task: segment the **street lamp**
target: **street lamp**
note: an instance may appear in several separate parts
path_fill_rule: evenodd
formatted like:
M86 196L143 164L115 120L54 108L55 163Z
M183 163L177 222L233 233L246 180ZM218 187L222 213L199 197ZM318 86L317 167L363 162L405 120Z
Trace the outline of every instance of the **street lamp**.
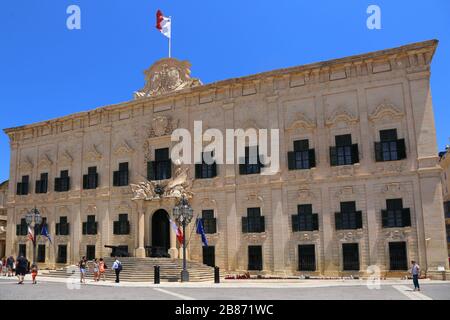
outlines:
M36 256L37 236L36 227L40 225L42 222L42 218L39 211L38 211L36 207L30 211L26 216L26 220L27 226L33 230L34 230L35 235L34 233L33 248L33 264L36 264Z
M181 282L189 282L189 274L187 270L186 261L186 227L191 221L193 217L193 210L185 196L183 196L179 202L173 209L173 213L174 219L182 225L183 229L183 269L181 273Z

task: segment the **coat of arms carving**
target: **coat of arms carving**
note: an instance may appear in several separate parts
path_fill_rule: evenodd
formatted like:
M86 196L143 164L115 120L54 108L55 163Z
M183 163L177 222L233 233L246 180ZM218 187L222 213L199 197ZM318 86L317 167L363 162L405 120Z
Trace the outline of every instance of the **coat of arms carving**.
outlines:
M136 99L159 95L186 88L198 86L202 84L200 80L195 78L190 78L190 70L191 64L187 61L182 61L172 58L165 58L160 60L144 72L146 83L143 89L137 91L134 95Z

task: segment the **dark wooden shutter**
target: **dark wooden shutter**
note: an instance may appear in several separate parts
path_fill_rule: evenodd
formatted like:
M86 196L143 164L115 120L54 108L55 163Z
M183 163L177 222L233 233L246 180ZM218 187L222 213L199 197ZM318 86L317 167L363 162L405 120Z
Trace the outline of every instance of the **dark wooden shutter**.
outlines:
M362 212L360 211L356 211L355 214L356 225L356 229L361 229L362 227Z
M82 225L82 234L85 235L87 234L87 222L83 222Z
M239 163L239 174L241 175L245 175L246 173L246 169L245 158L240 158Z
M83 175L83 189L87 189L89 188L88 185L88 175Z
M406 151L405 140L403 139L399 139L401 140L397 140L397 148L398 158L399 160L404 159L406 159Z
M211 166L212 166L212 177L216 177L217 175L217 165L215 161Z
M298 232L299 230L299 222L298 215L293 215L291 216L292 222L292 231L294 232Z
M405 208L403 209L402 210L402 217L403 227L407 227L411 226L411 219L410 210L409 208Z
M310 149L309 152L309 168L313 168L316 167L315 149Z
M119 186L119 171L115 171L114 173L113 171L113 186Z
M156 167L156 163L153 161L149 161L147 164L147 179L150 180L155 180Z
M384 228L388 227L388 211L386 210L381 210L382 222L382 227Z
M336 230L341 230L342 228L342 214L340 212L336 212L335 215L335 226Z
M114 235L118 235L119 233L119 223L121 222L117 221L114 221L113 224L113 233Z
M382 150L382 144L379 142L375 142L375 156L376 162L381 162L383 161Z
M22 225L18 224L16 226L16 236L20 236L21 226Z
M319 230L319 225L318 214L312 214L312 223L313 231L318 230Z
M195 178L200 179L202 178L202 173L201 175L202 168L202 164L198 163L196 163L195 166Z
M289 170L293 170L297 169L295 167L295 152L288 152L288 168Z
M56 235L60 235L60 223L56 223L55 226L55 233Z
M262 216L258 218L260 218L260 228L259 232L265 232L265 218L266 217Z
M352 164L359 163L359 151L358 144L353 144L351 149L352 157Z
M248 233L248 218L246 217L242 217L242 233Z
M336 147L330 147L330 165L333 166L337 166L337 156Z
M55 190L56 192L60 192L61 190L61 178L55 178Z
M94 184L94 188L97 188L99 184L99 174L97 173L95 173L94 178L95 183Z

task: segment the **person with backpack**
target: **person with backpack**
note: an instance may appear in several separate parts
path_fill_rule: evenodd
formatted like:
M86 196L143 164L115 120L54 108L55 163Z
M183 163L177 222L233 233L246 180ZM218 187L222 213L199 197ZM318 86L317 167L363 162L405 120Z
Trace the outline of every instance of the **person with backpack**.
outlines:
M115 260L113 264L112 268L115 272L116 278L115 282L118 283L120 282L119 276L120 278L120 273L122 270L122 265L120 261L119 261L117 257L115 257Z

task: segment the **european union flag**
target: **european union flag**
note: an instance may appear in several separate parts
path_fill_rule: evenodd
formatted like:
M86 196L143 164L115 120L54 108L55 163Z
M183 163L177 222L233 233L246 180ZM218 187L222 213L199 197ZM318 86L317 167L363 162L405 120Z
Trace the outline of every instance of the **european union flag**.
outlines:
M49 232L48 234L47 225L45 225L43 227L42 226L41 235L47 238L52 245L52 241Z
M198 218L197 221L197 229L196 233L201 235L201 239L202 239L203 246L208 246L208 243L204 229L203 222L204 221L200 218Z

